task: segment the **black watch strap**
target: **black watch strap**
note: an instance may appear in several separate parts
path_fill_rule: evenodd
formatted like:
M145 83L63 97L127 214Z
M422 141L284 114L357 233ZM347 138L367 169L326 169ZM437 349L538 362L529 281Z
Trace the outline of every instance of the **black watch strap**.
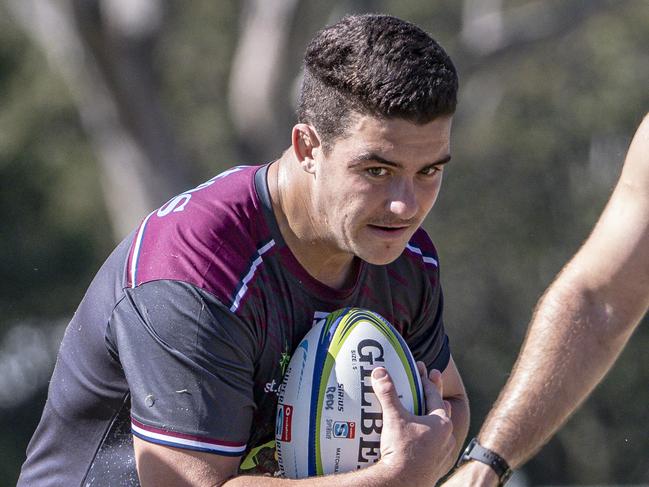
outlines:
M501 487L508 481L512 474L512 472L506 460L496 453L480 445L475 437L473 438L459 459L457 466L459 466L471 460L475 460L488 465L494 470L498 477Z

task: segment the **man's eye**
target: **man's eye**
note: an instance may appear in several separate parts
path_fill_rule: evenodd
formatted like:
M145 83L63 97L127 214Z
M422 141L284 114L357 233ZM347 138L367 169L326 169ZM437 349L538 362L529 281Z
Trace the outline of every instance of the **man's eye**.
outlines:
M367 169L367 173L371 176L376 177L384 176L388 173L387 169L379 167L373 167Z
M438 166L433 166L426 168L419 172L422 174L426 176L433 175L440 171L442 169Z

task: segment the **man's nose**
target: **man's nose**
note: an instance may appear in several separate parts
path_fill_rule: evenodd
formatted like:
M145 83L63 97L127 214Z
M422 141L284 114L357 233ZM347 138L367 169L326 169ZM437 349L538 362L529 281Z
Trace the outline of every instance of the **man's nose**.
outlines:
M391 191L389 202L389 208L390 212L401 219L406 220L410 219L416 216L418 211L418 204L413 181L408 178L400 178L394 182Z

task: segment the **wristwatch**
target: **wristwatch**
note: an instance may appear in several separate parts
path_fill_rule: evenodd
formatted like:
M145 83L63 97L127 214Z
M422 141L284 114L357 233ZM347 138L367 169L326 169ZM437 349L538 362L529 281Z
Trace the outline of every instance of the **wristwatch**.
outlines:
M459 459L456 467L458 467L471 460L475 460L490 466L495 472L499 479L499 486L504 486L511 476L512 472L506 460L496 453L486 448L479 444L476 438L473 438Z

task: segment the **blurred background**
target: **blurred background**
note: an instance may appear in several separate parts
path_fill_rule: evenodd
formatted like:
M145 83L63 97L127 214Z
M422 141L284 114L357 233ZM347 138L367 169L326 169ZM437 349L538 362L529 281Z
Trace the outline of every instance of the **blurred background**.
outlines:
M385 12L416 23L433 35L452 56L461 77L460 105L454 123L452 164L447 168L442 193L426 224L439 250L446 301L446 326L472 402L472 436L476 432L511 369L536 300L587 235L611 193L634 129L649 108L649 4L644 0L439 0L341 0L324 2L315 0L0 0L0 484L14 485L29 438L40 416L61 335L91 279L110 251L150 210L234 164L259 164L274 159L289 144L301 59L306 43L316 30L350 12ZM647 405L649 401L649 327L642 324L608 378L563 429L518 475L518 485L649 484Z

